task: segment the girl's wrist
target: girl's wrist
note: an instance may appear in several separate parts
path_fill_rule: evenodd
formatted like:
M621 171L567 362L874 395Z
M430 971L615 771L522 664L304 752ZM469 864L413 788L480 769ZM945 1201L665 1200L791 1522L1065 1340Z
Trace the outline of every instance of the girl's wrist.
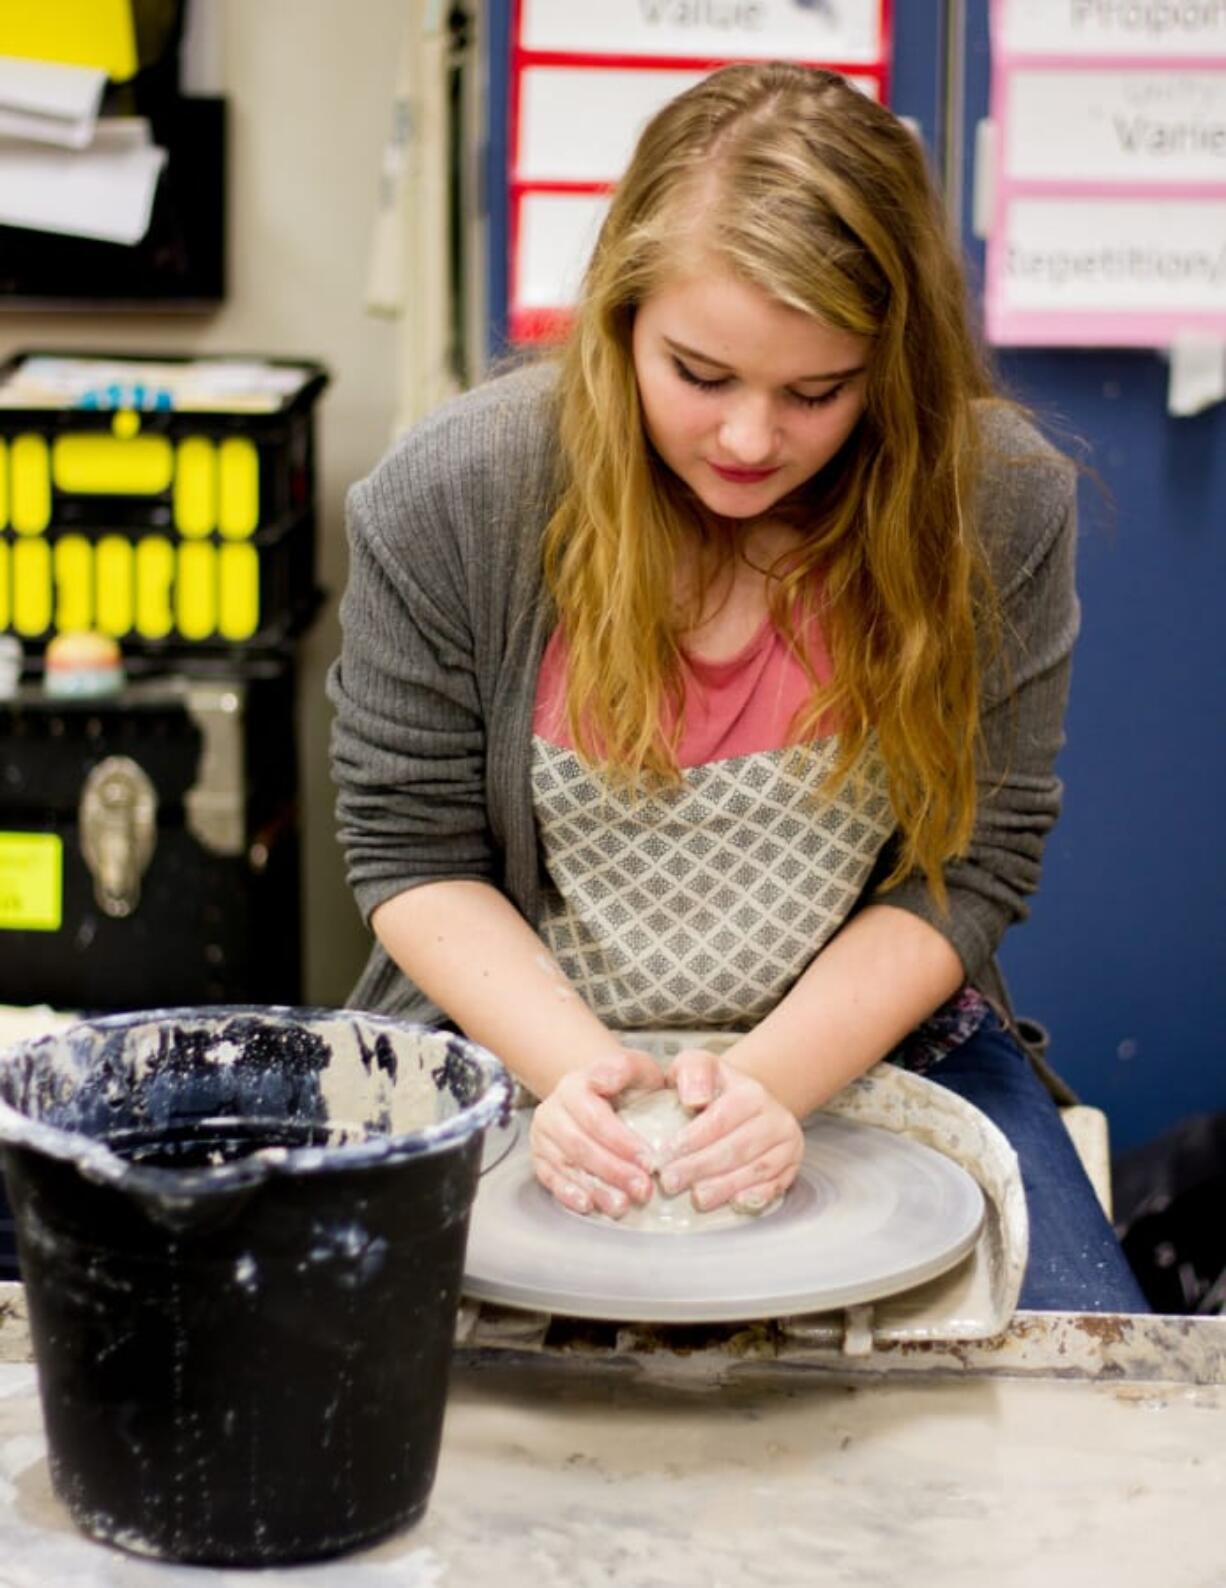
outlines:
M513 1059L504 1061L522 1086L541 1102L551 1095L560 1083L570 1074L587 1070L603 1061L615 1061L625 1053L625 1046L610 1032L605 1032L603 1041L599 1037L568 1047L567 1054L541 1060L536 1054L520 1067Z

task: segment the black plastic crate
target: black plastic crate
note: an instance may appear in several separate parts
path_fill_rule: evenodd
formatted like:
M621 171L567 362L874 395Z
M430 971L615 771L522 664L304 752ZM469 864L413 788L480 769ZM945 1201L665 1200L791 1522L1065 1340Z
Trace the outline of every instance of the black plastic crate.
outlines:
M308 624L317 607L314 406L328 379L319 364L285 360L104 357L24 352L0 367L0 632L15 633L35 656L56 633L94 627L113 636L127 653L169 655L280 647Z

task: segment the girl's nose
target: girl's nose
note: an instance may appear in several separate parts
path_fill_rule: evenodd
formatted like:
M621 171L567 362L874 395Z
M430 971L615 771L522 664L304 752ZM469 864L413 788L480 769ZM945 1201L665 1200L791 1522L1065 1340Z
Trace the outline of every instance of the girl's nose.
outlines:
M719 437L721 448L730 462L743 467L759 466L771 459L775 446L775 429L772 405L769 398L742 393L725 411Z

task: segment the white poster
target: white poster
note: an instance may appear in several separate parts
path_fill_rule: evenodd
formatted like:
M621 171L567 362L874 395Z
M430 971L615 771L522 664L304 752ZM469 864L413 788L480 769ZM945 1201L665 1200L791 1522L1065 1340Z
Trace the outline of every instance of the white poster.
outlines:
M1112 70L1035 70L1019 68L1008 76L1005 134L1005 174L1012 180L1135 182L1226 182L1226 73L1165 72L1146 69Z
M641 130L656 112L677 95L704 79L704 71L583 66L525 66L520 77L519 137L514 175L522 182L615 182L623 174ZM872 77L847 79L871 97L877 97L878 85Z
M1226 55L1226 0L997 0L1001 18L1000 47L1013 54L1048 53L1104 57L1115 56L1202 58L1211 55Z
M1017 198L1009 204L1000 262L999 300L1004 311L1091 311L1098 315L1154 313L1197 314L1226 313L1226 200L1057 197Z
M717 59L753 58L876 64L884 54L881 23L881 0L522 0L520 43L525 50L607 55Z
M578 297L582 276L610 202L609 195L525 193L520 202L514 305L515 310L555 309L573 304Z
M526 181L616 181L623 173L642 128L664 104L703 78L703 71L617 69L613 68L527 67L522 71L517 178Z

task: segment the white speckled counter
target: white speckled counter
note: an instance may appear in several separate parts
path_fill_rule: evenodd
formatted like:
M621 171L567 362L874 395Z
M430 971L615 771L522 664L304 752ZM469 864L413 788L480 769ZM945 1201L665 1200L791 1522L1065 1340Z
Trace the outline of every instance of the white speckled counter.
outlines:
M493 1580L499 1588L813 1588L987 1588L1226 1588L1221 1506L1226 1498L1226 1319L1085 1319L1022 1313L1002 1341L938 1352L908 1348L855 1363L819 1341L775 1356L623 1350L603 1355L495 1349L462 1351L453 1378L438 1480L426 1519L375 1549L320 1565L252 1574L150 1563L80 1537L50 1490L35 1382L17 1287L3 1287L0 1316L0 1588L189 1588L210 1583L310 1584L318 1588L469 1588Z

